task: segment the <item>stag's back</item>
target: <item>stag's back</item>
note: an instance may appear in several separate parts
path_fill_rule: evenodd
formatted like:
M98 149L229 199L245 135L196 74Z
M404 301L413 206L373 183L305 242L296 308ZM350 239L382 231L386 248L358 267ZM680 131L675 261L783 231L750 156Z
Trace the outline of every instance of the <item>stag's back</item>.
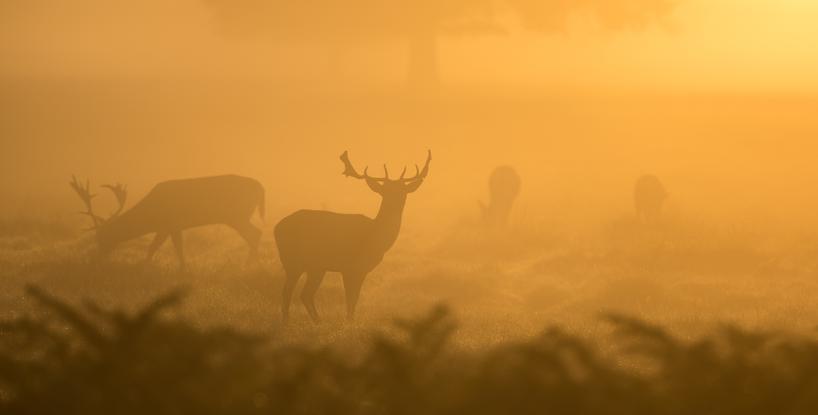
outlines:
M341 214L332 212L312 210L300 210L282 219L276 226L274 232L282 264L285 269L295 272L314 271L346 271L361 266L372 261L364 250L373 228L373 220L363 215L351 214Z
M202 225L223 223L228 224L246 222L257 208L263 218L264 210L264 190L260 183L254 179L232 175L165 181L158 184L124 216L148 218L159 228L178 229Z

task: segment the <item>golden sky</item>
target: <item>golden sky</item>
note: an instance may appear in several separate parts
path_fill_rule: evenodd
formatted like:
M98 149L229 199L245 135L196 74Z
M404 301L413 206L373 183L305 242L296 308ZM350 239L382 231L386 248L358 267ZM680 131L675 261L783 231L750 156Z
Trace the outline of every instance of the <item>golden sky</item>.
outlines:
M654 89L815 91L818 87L818 2L807 0L681 0L675 14L645 31L608 34L592 29L575 27L567 33L545 36L515 31L506 36L444 37L441 46L441 69L446 81L454 84L549 85L625 87L642 86ZM209 10L196 0L159 1L33 0L24 7L7 5L0 34L4 40L0 45L0 72L14 76L45 76L183 78L247 76L274 79L300 77L312 81L335 77L389 82L401 80L405 58L404 49L394 41L360 44L350 48L322 46L274 46L257 39L228 39L218 34ZM327 61L336 69L327 74Z
M235 172L259 178L272 190L293 196L270 204L271 209L357 201L368 204L366 188L353 187L361 198L349 196L349 184L338 173L337 155L347 148L361 164L412 164L432 146L436 156L425 203L474 206L475 195L483 192L485 173L501 162L517 166L526 178L523 198L538 198L537 203L581 209L596 205L606 215L614 202L627 209L632 178L649 171L666 179L678 205L718 208L726 215L754 206L772 211L798 210L811 219L816 207L814 155L818 123L814 116L818 86L818 2L810 0L680 0L675 12L641 31L609 32L575 20L566 31L546 36L514 29L502 36L441 36L440 65L443 85L465 93L432 109L417 106L395 94L374 93L357 103L344 94L331 95L333 88L356 92L375 86L387 91L402 91L406 78L407 44L399 39L375 37L359 42L323 44L271 42L263 37L230 37L219 30L212 12L199 0L0 0L0 145L0 192L69 198L64 181L72 174L132 184L135 196L165 179ZM305 172L304 182L280 181L279 176ZM471 101L470 91L502 90Z

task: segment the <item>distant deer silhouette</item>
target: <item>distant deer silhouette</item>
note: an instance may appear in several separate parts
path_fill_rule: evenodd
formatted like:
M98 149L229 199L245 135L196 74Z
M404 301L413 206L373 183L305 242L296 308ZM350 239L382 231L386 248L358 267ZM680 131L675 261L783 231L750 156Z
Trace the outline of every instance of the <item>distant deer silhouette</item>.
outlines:
M487 205L482 202L480 204L484 223L490 227L503 227L507 226L513 205L520 191L521 181L519 175L513 167L509 166L500 166L493 171L489 178L489 201Z
M385 178L370 177L365 169L363 174L359 174L349 161L348 152L344 152L340 158L344 164L344 175L365 181L371 190L379 194L382 198L379 212L374 219L359 214L342 214L325 211L300 210L282 219L274 229L281 262L286 273L282 296L282 317L285 322L289 319L289 309L294 288L301 275L306 272L308 277L301 297L310 317L317 322L319 318L314 302L314 298L326 272L338 272L342 274L346 298L347 318L351 320L354 316L356 306L364 279L382 260L385 253L392 247L398 236L407 195L417 190L428 174L431 155L430 150L423 170L417 167L415 177L405 178L405 167L399 179L391 180L385 165Z
M663 205L668 195L664 186L658 178L654 175L642 175L636 182L634 189L634 204L637 220L644 224L655 224L660 218Z
M119 208L107 220L93 213L92 200L96 195L91 193L89 182L81 183L74 176L70 185L82 200L87 210L81 213L91 218L101 253L106 256L122 242L155 232L155 238L149 248L145 261L149 263L160 246L170 237L174 243L181 270L185 269L182 231L193 227L215 224L225 224L235 229L250 246L250 259L256 258L261 231L249 221L256 209L263 220L265 207L264 190L260 183L253 179L232 175L166 181L158 184L139 202L122 214L127 198L127 187L122 184L101 186L114 192Z

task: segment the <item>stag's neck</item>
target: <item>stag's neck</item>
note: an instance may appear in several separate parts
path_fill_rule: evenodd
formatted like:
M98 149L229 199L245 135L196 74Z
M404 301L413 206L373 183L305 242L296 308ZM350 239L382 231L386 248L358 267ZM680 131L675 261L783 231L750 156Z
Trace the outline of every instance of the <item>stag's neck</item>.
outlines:
M133 210L129 210L112 219L102 227L105 232L112 242L118 243L138 237L154 231L141 221L138 215L134 215Z
M379 211L374 220L375 224L372 242L375 246L384 252L390 249L397 239L401 227L402 215L404 209L406 198L402 197L399 198L383 198Z

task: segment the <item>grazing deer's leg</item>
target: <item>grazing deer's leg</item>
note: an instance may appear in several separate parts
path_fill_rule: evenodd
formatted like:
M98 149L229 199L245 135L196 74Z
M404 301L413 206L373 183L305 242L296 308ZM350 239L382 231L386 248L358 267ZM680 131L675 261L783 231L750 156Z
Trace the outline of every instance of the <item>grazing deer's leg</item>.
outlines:
M175 247L181 270L184 271L186 270L186 265L184 255L182 231L178 231L171 234L172 241Z
M301 271L296 271L286 270L286 277L282 293L282 302L281 306L282 320L286 324L289 319L289 309L294 289L299 278L303 272Z
M157 232L148 250L147 257L146 255L145 263L151 262L156 252L167 239L169 237L169 233Z
M365 274L354 272L356 273L343 273L343 281L346 295L347 315L347 319L351 321L354 317L355 310L358 300Z
M258 253L258 248L262 233L262 231L248 221L244 223L234 224L232 226L248 244L250 248L250 254L248 258L248 263L257 259Z
M315 323L319 322L319 317L314 303L315 295L319 287L323 280L325 273L324 271L312 271L307 273L307 280L302 292L301 298L310 316Z

